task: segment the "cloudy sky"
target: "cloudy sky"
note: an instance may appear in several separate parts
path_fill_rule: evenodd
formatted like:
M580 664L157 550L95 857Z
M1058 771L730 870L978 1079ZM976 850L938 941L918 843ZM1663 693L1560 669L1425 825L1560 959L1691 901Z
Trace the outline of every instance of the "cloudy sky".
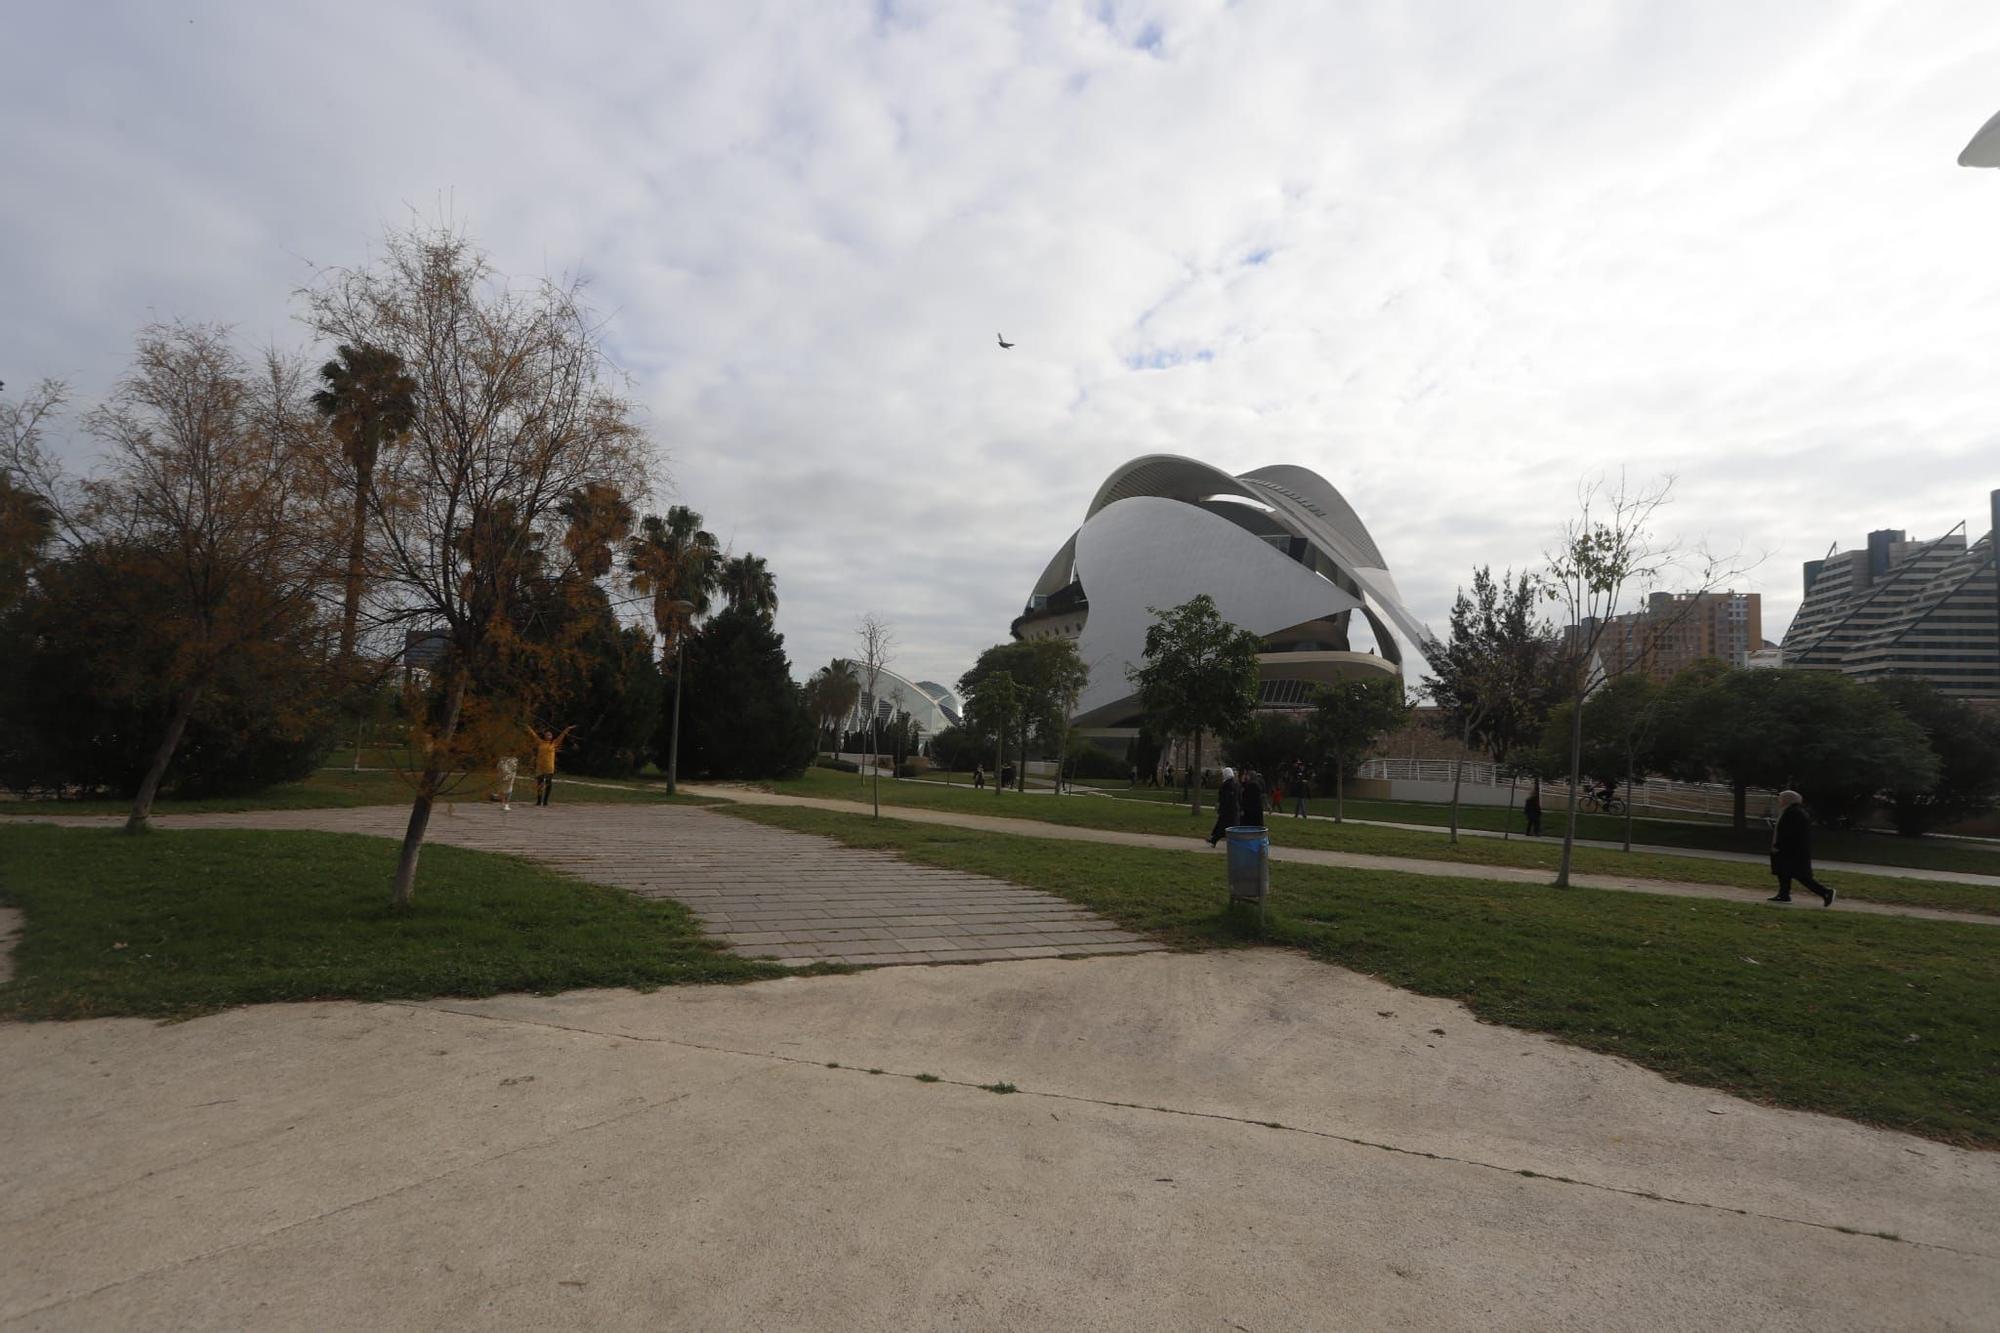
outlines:
M56 374L87 403L111 385L137 325L167 315L233 322L247 343L303 344L294 292L321 266L364 262L383 229L417 219L462 224L511 274L582 274L669 461L672 499L702 510L720 537L771 560L796 669L852 650L854 621L873 610L895 625L903 672L950 681L1005 628L1104 474L1136 453L1183 452L1234 470L1291 461L1329 477L1368 522L1417 613L1436 624L1473 565L1535 565L1590 474L1678 475L1667 530L1762 559L1742 586L1765 594L1766 635L1777 638L1798 600L1799 562L1887 525L1928 537L1966 519L1977 536L2000 466L2000 174L1956 168L1956 152L2000 103L2000 5L1966 3L1408 3L716 4L30 3L9 6L0 117L0 369L9 392Z

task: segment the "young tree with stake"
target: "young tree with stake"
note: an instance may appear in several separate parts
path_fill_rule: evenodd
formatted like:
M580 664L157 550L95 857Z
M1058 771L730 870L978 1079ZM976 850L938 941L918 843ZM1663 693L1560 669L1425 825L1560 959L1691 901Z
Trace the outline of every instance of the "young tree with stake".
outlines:
M1127 668L1128 679L1139 689L1144 712L1162 735L1191 737L1193 744L1193 774L1201 773L1203 734L1208 731L1224 737L1236 735L1249 723L1258 698L1258 636L1224 621L1210 596L1203 593L1172 609L1149 608L1156 621L1145 631L1143 663ZM1199 780L1191 782L1191 813L1199 816L1202 792Z
M336 344L375 349L395 357L413 383L408 430L382 443L366 506L382 556L374 589L383 623L418 625L445 638L434 707L418 729L420 772L395 877L393 901L401 907L411 901L418 858L433 805L447 776L475 759L460 740L460 723L476 673L506 646L517 578L535 548L560 541L562 503L595 484L632 496L646 490L652 448L616 392L597 324L573 283L509 284L461 233L417 226L389 236L380 259L372 267L334 271L307 295L310 323Z

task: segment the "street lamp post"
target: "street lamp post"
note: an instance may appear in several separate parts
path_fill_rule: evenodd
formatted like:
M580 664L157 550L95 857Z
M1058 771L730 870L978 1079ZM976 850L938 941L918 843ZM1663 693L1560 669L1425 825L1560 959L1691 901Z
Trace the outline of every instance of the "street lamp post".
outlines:
M1960 166L1979 168L2000 168L2000 113L1995 113L1965 146L1957 160ZM2000 653L2000 490L1994 490L1989 495L1993 528L1989 536L1989 553L1994 560L1995 624L1996 653ZM1995 669L2000 670L1999 658Z
M678 600L669 604L669 609L676 613L674 694L667 773L667 793L671 798L677 791L678 734L680 718L684 655L684 642L689 617L695 609L692 601Z

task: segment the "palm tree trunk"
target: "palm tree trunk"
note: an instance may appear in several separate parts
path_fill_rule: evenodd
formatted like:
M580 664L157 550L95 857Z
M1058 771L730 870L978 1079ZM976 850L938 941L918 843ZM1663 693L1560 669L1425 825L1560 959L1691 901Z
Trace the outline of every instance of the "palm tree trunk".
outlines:
M129 835L149 831L151 809L171 758L178 745L202 687L196 684L184 687L178 696L166 730L136 794L123 831Z
M358 635L358 614L364 568L368 483L366 477L359 477L356 484L344 596L342 625L339 646L338 662L344 667L351 661Z
M407 908L412 900L415 873L428 822L444 772L444 765L458 722L466 686L465 672L458 668L449 684L444 718L439 733L427 749L425 765L413 803L395 874L392 901L397 908Z

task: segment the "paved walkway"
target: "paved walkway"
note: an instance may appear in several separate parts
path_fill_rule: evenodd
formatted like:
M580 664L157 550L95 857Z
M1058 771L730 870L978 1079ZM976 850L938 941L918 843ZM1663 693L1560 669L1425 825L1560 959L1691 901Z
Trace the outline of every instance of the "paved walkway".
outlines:
M828 839L766 827L689 805L593 804L518 805L511 813L478 801L439 807L426 830L429 841L528 857L580 878L682 903L694 911L706 931L741 954L803 964L825 961L865 965L972 962L1153 951L1160 947L1056 896L978 875L916 865L885 852L853 849ZM405 806L157 816L158 827L311 829L400 837L408 816ZM63 822L120 822L109 818Z
M884 803L882 816L910 822L946 825L1044 839L1094 842L1216 855L1199 838L1063 825L1032 819L979 815ZM1439 877L1546 886L1550 881L1549 870L1344 852L1273 845L1271 856L1276 861L1420 874ZM1575 886L1605 890L1761 903L1764 894L1734 886L1572 872L1571 881ZM847 813L873 813L867 803L780 794L745 786L683 784L684 789L745 804L795 806ZM1861 901L1843 897L1835 911L2000 926L2000 915ZM1803 893L1795 910L1819 910L1818 901Z

